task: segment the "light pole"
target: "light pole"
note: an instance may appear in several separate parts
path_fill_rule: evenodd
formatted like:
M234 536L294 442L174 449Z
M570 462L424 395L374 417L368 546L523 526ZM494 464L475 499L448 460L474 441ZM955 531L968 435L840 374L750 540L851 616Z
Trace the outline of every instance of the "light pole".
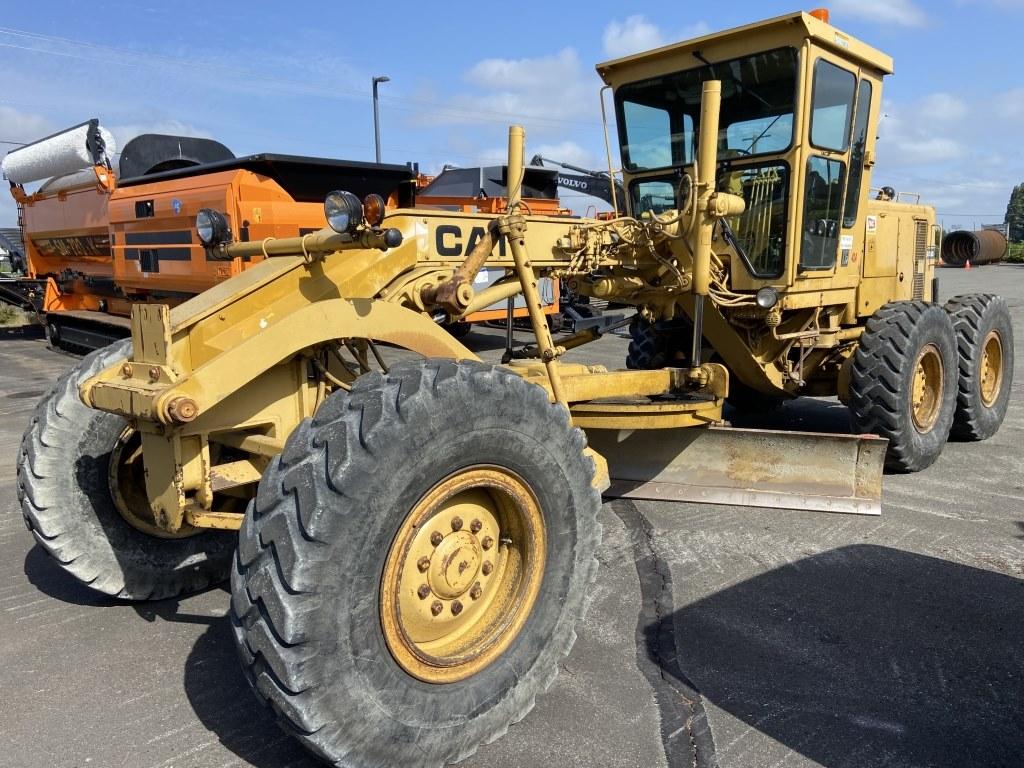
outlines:
M379 110L378 87L379 83L387 82L391 79L387 76L373 76L372 81L373 107L375 138L376 163L381 163L381 145L379 115Z

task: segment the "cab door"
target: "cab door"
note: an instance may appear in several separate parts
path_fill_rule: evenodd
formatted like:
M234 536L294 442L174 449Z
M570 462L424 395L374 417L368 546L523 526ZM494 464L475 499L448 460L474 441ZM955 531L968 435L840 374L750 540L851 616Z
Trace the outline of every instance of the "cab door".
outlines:
M806 277L824 277L835 273L840 256L840 245L844 245L842 258L848 263L853 240L843 232L845 224L843 206L847 189L854 107L857 94L857 74L840 63L820 55L813 64L813 71L807 159L804 169L801 235L799 246L799 272Z

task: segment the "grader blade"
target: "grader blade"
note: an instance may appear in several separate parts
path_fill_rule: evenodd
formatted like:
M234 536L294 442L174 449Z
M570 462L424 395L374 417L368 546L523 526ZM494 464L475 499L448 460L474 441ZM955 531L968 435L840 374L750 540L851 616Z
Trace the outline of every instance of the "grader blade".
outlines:
M806 510L872 515L881 514L882 473L887 440L873 436L711 427L682 429L622 430L589 430L588 444L607 459L612 484L605 496Z

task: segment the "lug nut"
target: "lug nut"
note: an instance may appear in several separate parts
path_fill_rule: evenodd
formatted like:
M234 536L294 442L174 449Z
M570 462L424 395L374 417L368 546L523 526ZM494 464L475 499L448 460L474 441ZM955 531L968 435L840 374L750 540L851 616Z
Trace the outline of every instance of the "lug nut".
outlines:
M470 525L470 529L473 534L477 533L482 529L482 524L480 520L474 519Z
M122 365L121 372L124 377L128 378L132 377L133 373L133 368L130 363L126 363Z
M456 600L452 603L451 608L452 614L457 616L462 612L463 606L461 602Z
M158 381L160 377L160 367L154 366L149 369L149 377L152 382Z
M479 582L475 583L470 591L470 597L474 600L478 599L482 595L482 590L481 586Z
M439 532L436 531L431 534L430 540L433 546L439 546L443 539L443 535Z
M493 564L489 561L485 561L482 566L482 572L484 576L490 575L493 570Z
M431 612L434 617L438 616L443 610L443 604L439 601L434 601L431 606Z
M459 531L463 526L463 520L457 516L452 519L451 524L453 531Z
M489 536L485 536L481 543L484 550L489 550L493 546L494 542L493 538Z
M418 589L417 593L420 599L425 599L429 596L430 592L430 588L428 584L422 584Z
M418 569L421 573L427 571L429 567L430 563L430 559L424 555L418 560L417 565Z

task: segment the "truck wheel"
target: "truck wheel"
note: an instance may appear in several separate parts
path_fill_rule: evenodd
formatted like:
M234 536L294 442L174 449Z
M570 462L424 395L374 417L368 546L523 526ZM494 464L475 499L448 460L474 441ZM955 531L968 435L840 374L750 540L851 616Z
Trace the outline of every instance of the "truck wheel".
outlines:
M331 395L314 418L301 423L263 477L243 523L232 579L232 622L247 678L285 727L309 749L337 766L437 766L464 758L524 717L555 677L560 661L569 651L595 575L600 497L582 431L570 427L565 409L550 404L543 390L504 370L473 362L430 360L396 364L386 373L360 376L350 393Z
M1012 324L1005 300L998 296L987 294L971 294L952 298L946 305L955 329L959 356L957 401L951 436L961 440L974 441L987 439L997 432L1004 418L1009 400L1013 374L1014 357Z
M675 329L663 329L636 316L629 325L630 341L627 352L626 365L627 369L650 370L671 366L680 366L686 363L678 357L684 345L689 343L691 333L689 325Z
M879 434L889 439L885 468L899 472L915 472L928 467L940 454L949 435L956 403L957 357L955 334L949 316L941 306L918 301L905 301L886 304L870 318L855 353L851 370L850 406L854 428L862 432Z
M98 592L130 600L161 599L195 591L228 578L235 537L213 532L184 532L180 538L166 538L132 510L137 510L143 469L138 448L122 417L85 407L78 395L79 384L131 352L129 339L91 353L58 381L55 388L40 403L22 440L17 470L19 499L26 524L38 543L67 572Z

